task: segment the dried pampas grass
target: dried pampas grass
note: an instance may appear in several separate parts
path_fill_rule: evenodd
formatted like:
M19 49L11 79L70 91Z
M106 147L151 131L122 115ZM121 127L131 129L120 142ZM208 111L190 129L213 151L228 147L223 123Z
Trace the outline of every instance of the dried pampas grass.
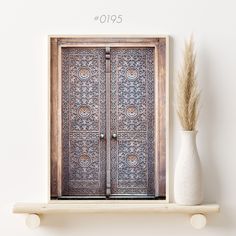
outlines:
M177 111L180 121L183 130L191 131L196 129L197 122L199 113L199 102L200 94L197 83L195 69L196 55L194 51L194 45L192 37L189 41L185 43L184 60L183 66L178 76L177 87Z

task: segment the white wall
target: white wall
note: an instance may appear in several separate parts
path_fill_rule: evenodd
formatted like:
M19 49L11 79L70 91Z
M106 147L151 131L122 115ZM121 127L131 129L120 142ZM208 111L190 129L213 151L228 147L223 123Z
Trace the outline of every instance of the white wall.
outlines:
M1 0L0 5L0 136L0 235L12 236L17 235L22 236L33 235L37 236L48 235L64 236L69 235L103 235L107 234L116 235L176 235L231 236L236 235L236 146L235 142L236 126L236 16L235 12L236 2L232 0L195 0L145 0L141 1L113 0L87 1L77 0L52 1L12 0L5 1ZM192 33L194 33L198 55L198 77L202 92L202 106L199 127L198 146L204 170L205 186L205 202L218 202L221 206L221 214L209 216L209 224L202 232L192 229L188 221L188 216L180 215L136 214L65 215L45 216L42 220L43 226L32 232L24 224L24 216L11 214L12 204L17 201L39 202L46 201L47 189L47 93L48 87L47 34L167 34L171 36L171 69L170 73L171 95L171 187L173 180L173 168L178 152L180 144L179 126L177 118L173 110L173 80L176 76L182 57L183 42ZM105 24L101 25L93 20L94 16L101 14L123 14L124 22L119 25Z

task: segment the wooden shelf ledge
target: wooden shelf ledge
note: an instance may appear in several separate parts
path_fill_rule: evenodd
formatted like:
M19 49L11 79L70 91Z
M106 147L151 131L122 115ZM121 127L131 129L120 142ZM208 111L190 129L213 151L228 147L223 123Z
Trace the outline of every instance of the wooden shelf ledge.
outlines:
M206 224L206 215L219 212L219 205L215 204L208 204L192 206L185 206L172 203L156 203L153 201L138 202L132 201L94 201L79 201L76 203L16 203L13 208L13 213L22 214L28 214L28 217L26 219L26 223L30 228L34 228L40 225L40 215L46 214L69 213L96 213L113 212L111 213L120 212L144 212L167 213L175 213L190 214L191 216L190 222L194 227L199 229L204 227Z
M93 213L100 212L149 212L170 213L186 213L190 214L203 213L201 214L215 213L219 211L219 205L215 204L211 204L191 206L185 206L179 205L172 203L165 204L159 203L123 203L119 201L118 203L101 203L95 202L97 203L63 203L16 203L13 208L13 213L25 213L32 214L30 213L39 214L62 213L78 213L89 212Z

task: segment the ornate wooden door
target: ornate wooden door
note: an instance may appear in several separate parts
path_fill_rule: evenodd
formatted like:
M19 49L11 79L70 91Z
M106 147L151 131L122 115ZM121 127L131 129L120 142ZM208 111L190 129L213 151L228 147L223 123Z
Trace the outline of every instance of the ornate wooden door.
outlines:
M154 162L155 164L154 151L154 48L113 48L111 51L111 130L112 137L111 146L111 196L115 196L150 197L155 196L154 177Z
M105 60L105 50L100 48L75 48L71 47L62 49L62 153L63 157L62 186L62 196L70 195L77 196L105 196L105 164L106 154L104 137L106 130L106 99Z
M72 48L62 48L62 125L63 175L62 195L79 196L124 196L141 197L154 196L155 192L154 185L154 69L154 48L148 48L100 48ZM111 116L106 120L108 111Z
M166 38L91 38L65 38L52 38L50 42L51 54L51 166L51 199L110 198L114 199L121 198L148 198L165 197L166 191L166 88L165 80L166 76Z

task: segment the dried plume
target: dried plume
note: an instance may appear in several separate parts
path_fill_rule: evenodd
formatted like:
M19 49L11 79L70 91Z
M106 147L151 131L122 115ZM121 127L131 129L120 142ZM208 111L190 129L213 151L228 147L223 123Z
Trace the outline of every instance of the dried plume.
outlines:
M184 60L182 68L178 75L177 86L177 111L180 121L183 130L191 131L196 129L199 111L199 102L200 94L196 78L195 66L196 58L196 54L194 51L194 45L192 37L189 41L185 43Z

